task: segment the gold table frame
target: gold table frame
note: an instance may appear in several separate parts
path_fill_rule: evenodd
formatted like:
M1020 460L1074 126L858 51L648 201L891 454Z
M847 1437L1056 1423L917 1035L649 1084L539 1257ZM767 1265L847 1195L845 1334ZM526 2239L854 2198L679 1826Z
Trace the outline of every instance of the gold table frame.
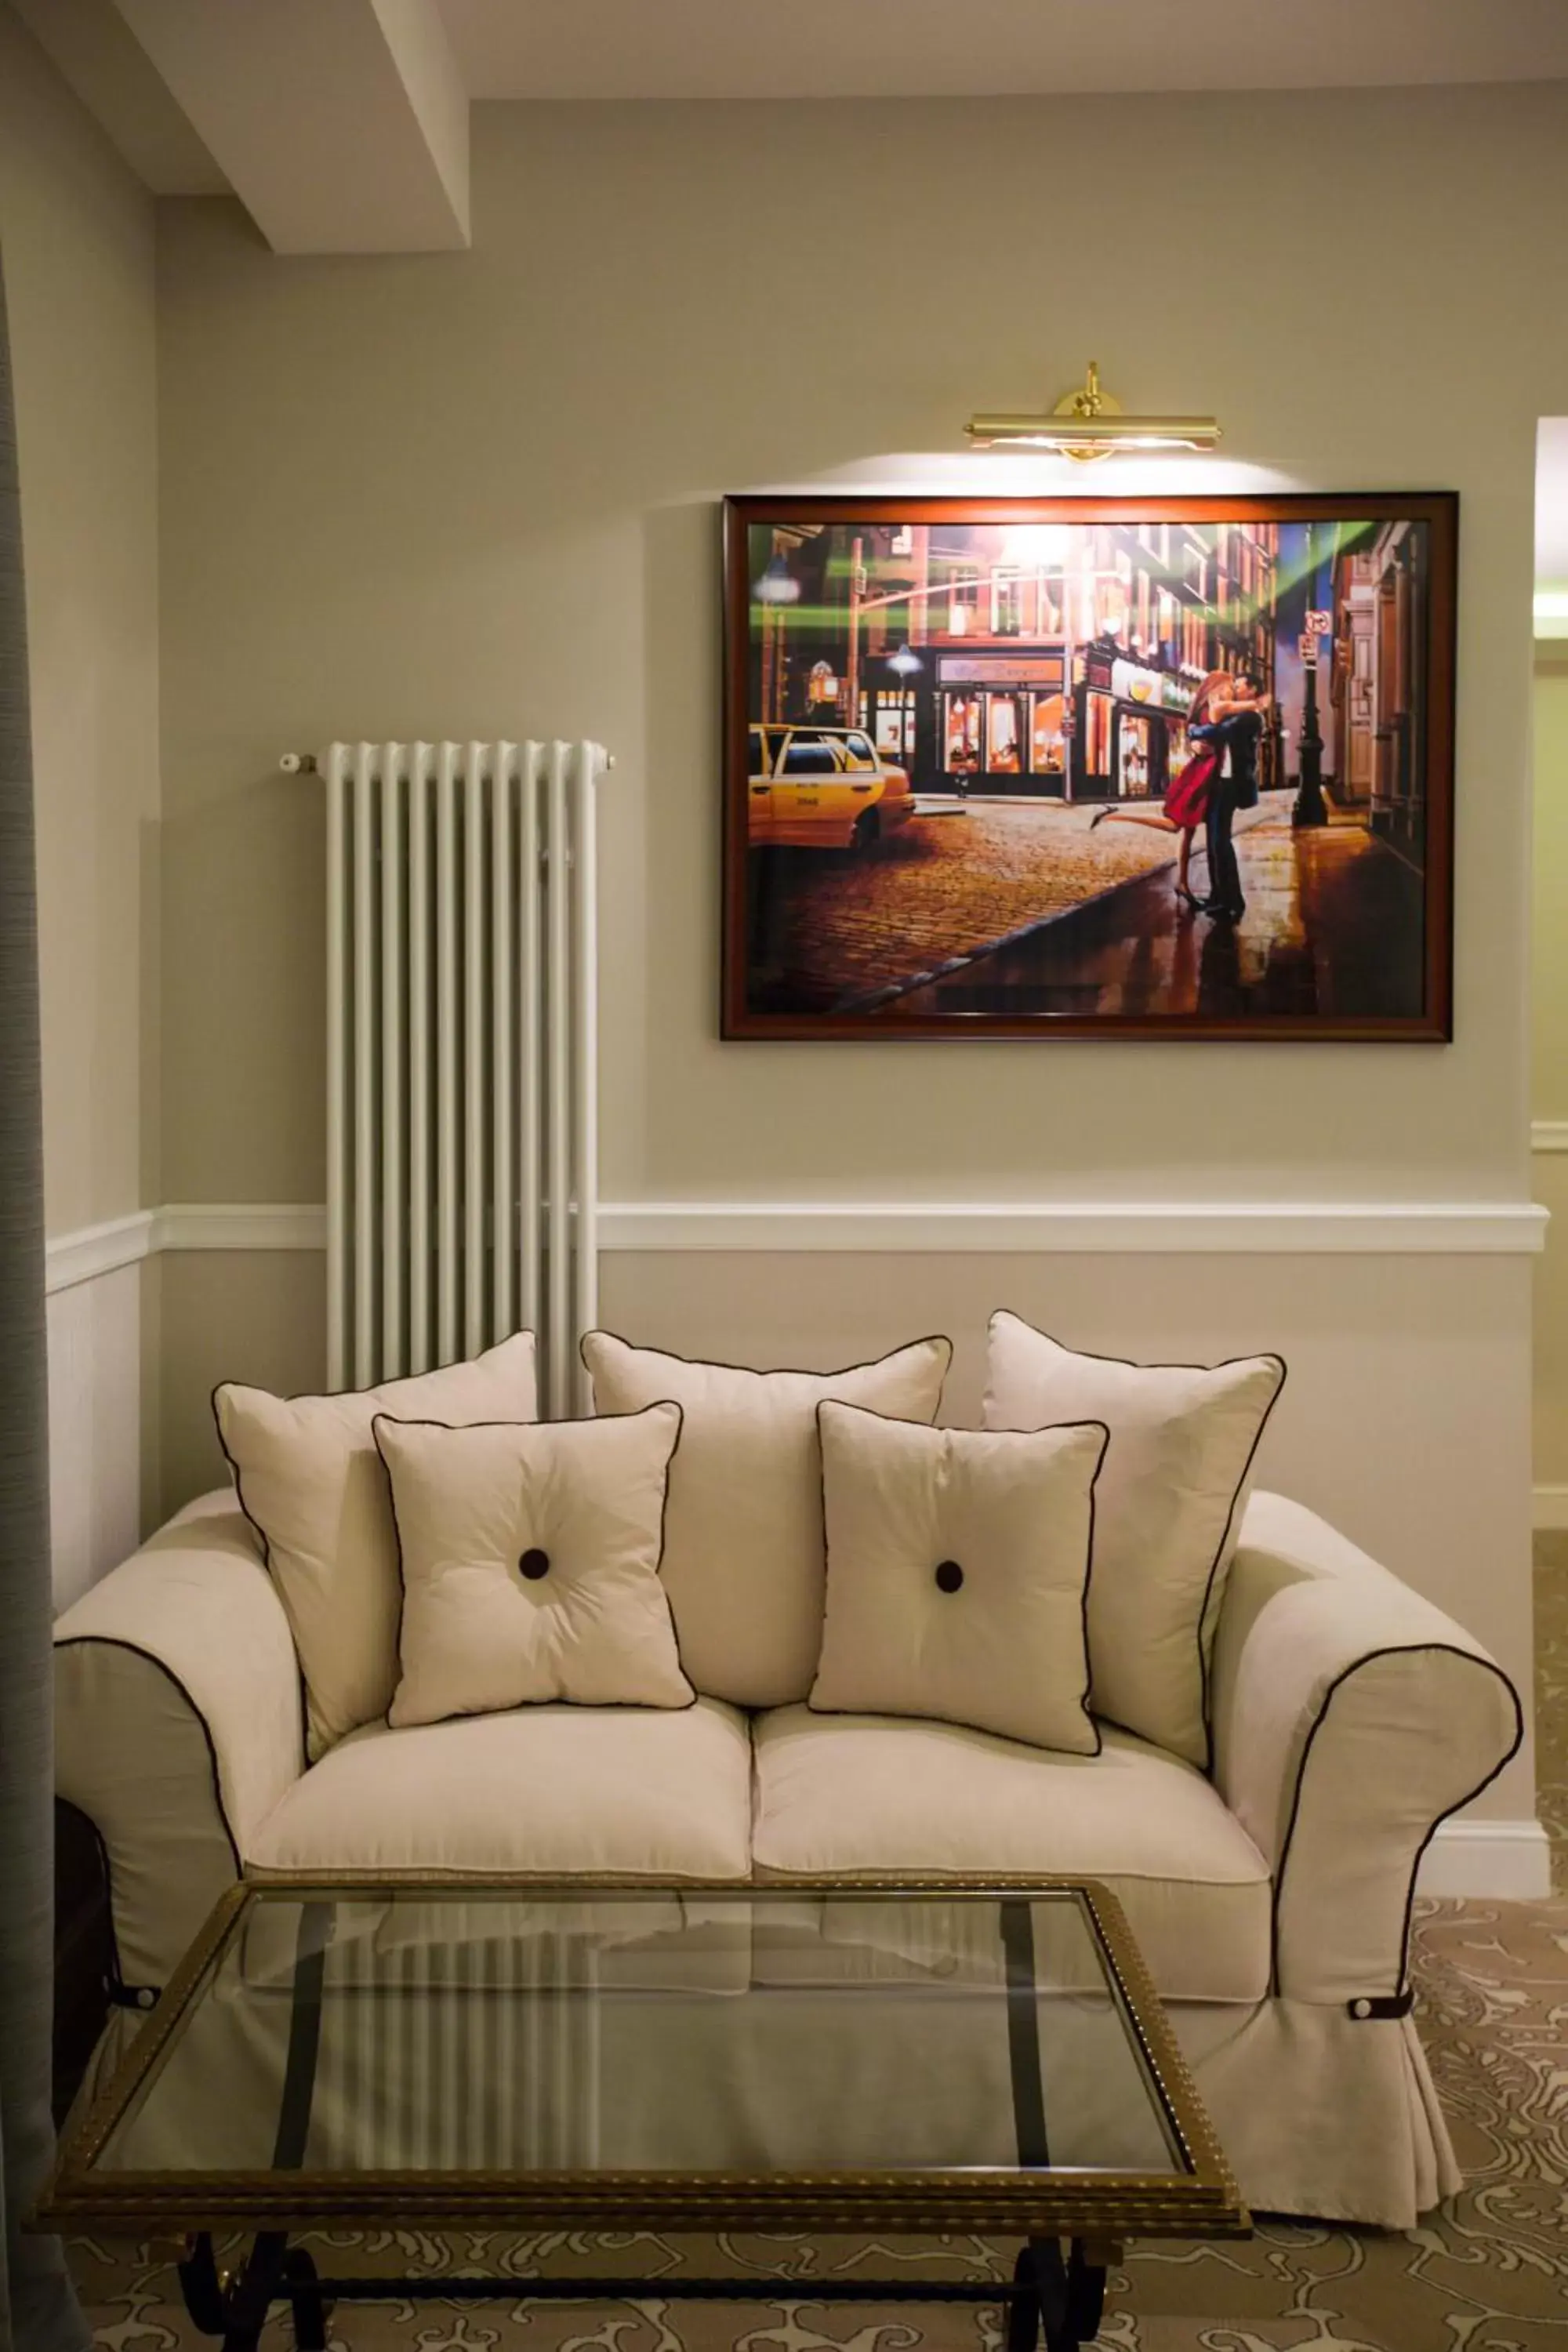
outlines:
M433 2297L475 2299L487 2293L562 2299L653 2292L677 2299L689 2290L709 2299L1010 2301L1009 2352L1025 2352L1043 2336L1049 2352L1090 2341L1098 2326L1105 2268L1126 2236L1247 2237L1251 2222L1117 1898L1100 1883L1079 1878L976 1876L654 1881L625 1877L437 1879L410 1874L340 1874L242 1880L220 1897L111 2079L65 2140L32 2220L37 2228L143 2233L186 2247L181 2276L196 2323L239 2352L253 2344L270 2299L292 2302L300 2352L324 2341L324 2309L335 2298L410 2292L415 2281L316 2281L307 2256L288 2249L289 2232L324 2228L592 2229L1010 2234L1026 2241L1013 2288L861 2282L853 2294L826 2283L704 2281L429 2281L420 2288ZM1153 2100L1186 2169L1178 2173L1119 2173L1052 2168L784 2172L404 2171L153 2171L109 2177L93 2168L180 2031L202 1983L260 1898L321 1903L419 1896L572 1899L616 1895L759 1900L826 1896L994 1900L1004 1912L1058 1894L1080 1898ZM255 2232L251 2261L235 2280L220 2279L210 2251L213 2233Z

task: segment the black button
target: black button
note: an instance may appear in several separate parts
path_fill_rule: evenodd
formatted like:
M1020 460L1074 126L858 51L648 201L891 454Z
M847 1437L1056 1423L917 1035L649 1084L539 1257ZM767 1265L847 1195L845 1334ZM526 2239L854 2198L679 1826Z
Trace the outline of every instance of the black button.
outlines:
M939 1589L947 1593L956 1592L963 1583L963 1570L956 1560L949 1559L940 1563L935 1570L935 1580Z
M548 1573L550 1567L549 1556L543 1549L537 1547L531 1547L522 1553L518 1563L521 1574L527 1580L535 1580L542 1579Z

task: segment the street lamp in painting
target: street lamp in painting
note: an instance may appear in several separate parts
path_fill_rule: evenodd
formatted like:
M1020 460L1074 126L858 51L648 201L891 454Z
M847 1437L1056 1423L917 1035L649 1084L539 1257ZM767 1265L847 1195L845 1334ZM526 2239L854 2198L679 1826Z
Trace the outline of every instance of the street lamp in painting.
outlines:
M774 554L752 585L752 593L757 602L776 606L792 604L799 600L801 593L800 584L791 573L786 558L781 551Z
M1304 676L1304 698L1299 741L1300 786L1292 812L1292 824L1299 828L1321 826L1329 821L1321 788L1321 756L1324 743L1320 729L1317 694L1319 646L1331 625L1330 615L1317 609L1313 602L1318 585L1313 522L1306 521L1306 572L1309 604L1300 646Z
M752 596L761 609L760 657L761 717L767 719L782 717L782 658L785 612L801 599L801 584L792 572L784 551L775 543L773 553L752 585Z
M891 705L890 716L883 716L889 707L879 699L876 739L878 749L908 766L913 761L917 749L917 721L914 683L927 667L907 640L883 654L883 666L893 684L887 701Z

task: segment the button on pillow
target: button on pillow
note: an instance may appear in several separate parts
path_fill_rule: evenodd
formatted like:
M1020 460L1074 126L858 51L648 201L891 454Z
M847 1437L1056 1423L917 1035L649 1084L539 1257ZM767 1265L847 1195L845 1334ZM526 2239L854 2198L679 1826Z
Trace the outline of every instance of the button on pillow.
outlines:
M1097 1754L1100 1738L1089 1713L1085 1614L1097 1477L1108 1442L1105 1425L1093 1422L1020 1434L928 1429L837 1402L819 1403L826 1550L826 1609L820 1663L808 1704L816 1711L931 1717L1072 1753Z

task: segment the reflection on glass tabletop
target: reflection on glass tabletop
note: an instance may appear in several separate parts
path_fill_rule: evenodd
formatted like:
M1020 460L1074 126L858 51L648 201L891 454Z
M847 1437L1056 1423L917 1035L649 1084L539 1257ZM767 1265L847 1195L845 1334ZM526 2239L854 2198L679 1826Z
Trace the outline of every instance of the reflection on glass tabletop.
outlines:
M91 2113L69 2137L43 2207L46 2218L200 2227L365 2218L630 2220L692 2225L992 2227L1222 2233L1247 2226L1244 2210L1115 1899L1096 1885L940 1882L634 1885L244 1884L226 1894Z

